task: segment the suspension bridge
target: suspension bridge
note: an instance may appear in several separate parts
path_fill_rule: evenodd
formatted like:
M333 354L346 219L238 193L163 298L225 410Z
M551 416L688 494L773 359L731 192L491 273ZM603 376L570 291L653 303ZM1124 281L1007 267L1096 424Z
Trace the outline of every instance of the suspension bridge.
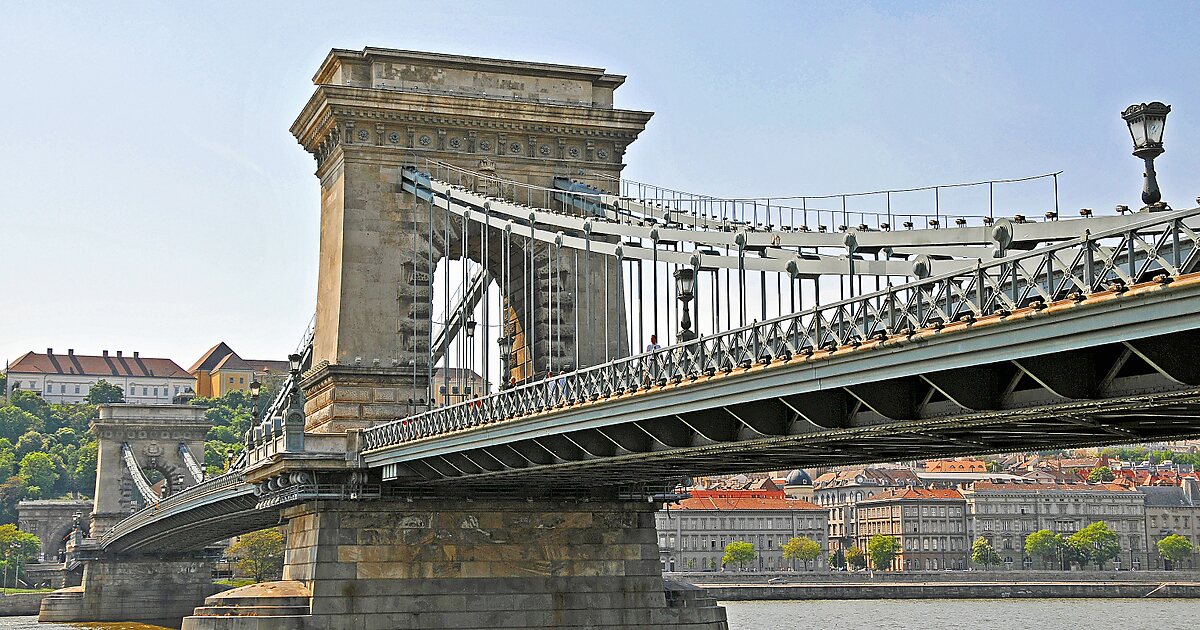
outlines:
M350 614L361 627L725 627L723 610L693 591L661 581L652 511L696 475L1175 438L1199 433L1200 372L1188 358L1200 348L1200 281L1195 244L1200 208L1059 214L1058 173L1026 178L843 195L730 198L681 192L621 179L622 157L651 114L613 108L612 93L625 78L597 69L368 48L332 51L314 80L318 87L291 130L317 160L322 196L318 311L293 356L296 370L245 438L245 448L223 475L201 480L185 444L178 492L150 497L130 438L108 437L120 459L101 457L102 475L144 496L125 498L126 518L93 521L92 536L73 547L84 567L83 587L48 600L42 618L99 620L138 615L187 616L183 628L337 628ZM114 609L129 567L175 565L193 600L205 584L203 550L214 541L283 522L288 530L285 581L190 601L153 595ZM1027 213L999 211L994 198L1011 187L1038 187ZM975 205L947 201L976 190Z

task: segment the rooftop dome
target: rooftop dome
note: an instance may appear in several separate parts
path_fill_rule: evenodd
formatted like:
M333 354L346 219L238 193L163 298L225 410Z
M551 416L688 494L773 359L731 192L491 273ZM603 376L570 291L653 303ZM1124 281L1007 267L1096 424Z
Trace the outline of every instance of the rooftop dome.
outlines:
M804 470L796 469L789 473L786 478L786 484L789 486L810 486L814 483L811 478Z

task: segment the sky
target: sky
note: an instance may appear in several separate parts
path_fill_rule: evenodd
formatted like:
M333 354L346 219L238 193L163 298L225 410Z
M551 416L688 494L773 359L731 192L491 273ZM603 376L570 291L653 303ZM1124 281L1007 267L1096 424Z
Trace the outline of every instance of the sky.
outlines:
M1156 162L1165 201L1191 208L1200 192L1200 37L1200 5L1189 2L688 2L300 2L52 3L0 0L0 54L10 69L0 96L0 253L5 269L0 297L0 361L30 350L89 353L118 349L171 358L186 368L216 341L227 341L245 358L282 358L295 346L315 307L319 198L314 162L287 130L313 91L311 77L330 49L372 46L601 67L629 78L616 94L616 107L657 112L626 156L628 178L718 196L816 195L1018 177L1058 171L1062 211L1138 204L1142 171L1119 113L1131 103L1160 100L1175 107L1166 125L1166 154ZM997 208L1039 216L1054 200L1047 181L997 190ZM942 199L966 212L987 203L986 192L964 192Z

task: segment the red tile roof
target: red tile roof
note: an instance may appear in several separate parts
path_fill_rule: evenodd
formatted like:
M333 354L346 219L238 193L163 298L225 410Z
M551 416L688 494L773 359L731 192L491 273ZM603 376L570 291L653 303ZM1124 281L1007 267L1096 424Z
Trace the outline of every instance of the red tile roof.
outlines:
M771 498L745 497L737 498L715 497L693 497L680 502L671 509L732 511L739 510L816 510L825 511L825 508L804 500Z
M905 499L963 499L962 494L958 490L952 489L937 489L915 488L911 488L889 490L885 492L877 494L860 502L861 503L876 501L898 500Z
M63 374L93 376L145 377L190 378L189 373L170 359L140 357L137 352L132 355L117 354L91 355L83 355L70 352L66 354L27 352L9 366L9 373L26 374Z

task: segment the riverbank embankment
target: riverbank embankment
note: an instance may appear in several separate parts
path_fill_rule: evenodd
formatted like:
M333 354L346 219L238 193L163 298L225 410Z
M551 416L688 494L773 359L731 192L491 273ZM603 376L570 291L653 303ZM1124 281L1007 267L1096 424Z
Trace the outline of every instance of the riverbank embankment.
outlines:
M1035 571L1020 572L985 572L862 573L858 572L748 574L742 573L697 573L673 574L675 578L695 584L710 596L722 601L846 599L989 599L1024 598L1200 598L1200 573L1191 571L1159 572L1104 571L1082 572Z

